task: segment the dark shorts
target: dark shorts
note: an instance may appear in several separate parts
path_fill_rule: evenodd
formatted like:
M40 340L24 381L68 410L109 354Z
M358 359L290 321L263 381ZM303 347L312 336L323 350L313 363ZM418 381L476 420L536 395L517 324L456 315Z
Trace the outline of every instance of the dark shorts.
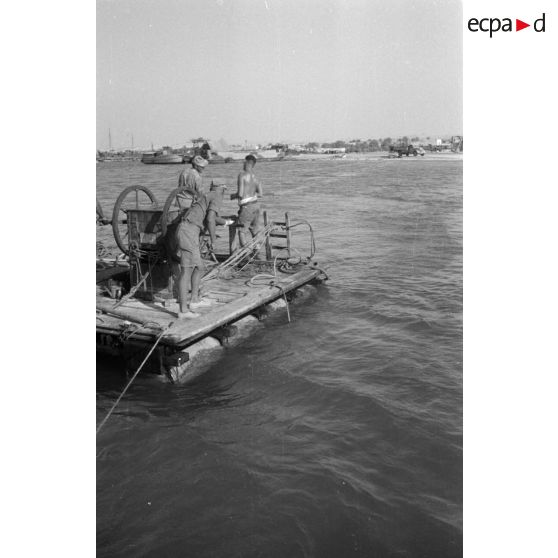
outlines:
M246 229L250 229L251 232L255 234L259 229L261 208L259 202L254 202L241 206L239 212L237 224L242 227Z
M202 268L203 266L200 251L200 229L195 225L184 220L178 227L176 233L177 249L177 254L180 259L180 265L183 267L195 267Z

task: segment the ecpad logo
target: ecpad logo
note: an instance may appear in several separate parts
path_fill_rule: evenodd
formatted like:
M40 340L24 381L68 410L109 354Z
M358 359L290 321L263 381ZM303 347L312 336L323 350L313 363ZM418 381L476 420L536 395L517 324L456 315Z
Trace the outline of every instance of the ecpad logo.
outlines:
M511 18L505 18L501 19L497 18L484 18L480 19L472 18L468 20L468 29L472 32L488 32L491 39L493 34L499 31L506 32L511 32L513 31ZM545 13L543 13L541 17L535 20L533 24L533 28L535 32L545 32ZM516 24L515 31L519 31L528 27L531 27L531 25L519 19L515 19Z

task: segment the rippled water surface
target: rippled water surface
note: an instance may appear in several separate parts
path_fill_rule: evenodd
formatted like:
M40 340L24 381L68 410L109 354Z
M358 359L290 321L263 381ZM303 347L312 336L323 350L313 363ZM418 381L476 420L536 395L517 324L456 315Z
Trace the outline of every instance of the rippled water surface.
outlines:
M331 279L313 298L291 309L292 324L280 315L262 323L247 342L225 351L221 359L191 383L174 387L144 376L136 381L98 437L97 477L98 555L110 557L336 557L353 556L450 557L462 555L462 161L438 158L391 160L379 158L366 161L304 161L260 164L256 170L264 185L267 211L278 217L285 211L311 222L316 232L317 260L327 269ZM151 166L134 162L97 165L97 195L107 213L122 188L137 183L151 187L161 202L176 185L181 166ZM117 361L97 360L97 417L100 421L126 382ZM231 164L208 166L203 182L219 176L233 184L240 167ZM97 237L110 246L111 234L107 227ZM307 250L307 239L301 232L296 246Z

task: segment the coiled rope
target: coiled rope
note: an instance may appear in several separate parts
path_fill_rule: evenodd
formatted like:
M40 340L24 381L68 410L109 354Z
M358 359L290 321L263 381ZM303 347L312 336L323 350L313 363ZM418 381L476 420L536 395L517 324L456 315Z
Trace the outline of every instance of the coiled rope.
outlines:
M227 272L233 272L240 273L255 259L273 231L282 228L272 222L259 231L251 240L226 260L206 273L201 282L223 276ZM279 289L286 303L288 321L291 322L289 303L283 287L276 283L279 279L277 261L281 253L288 249L284 247L275 257L273 261L273 273L261 273L251 277L247 284L253 287L268 285ZM301 226L308 227L310 235L310 254L307 259L307 263L312 259L316 251L314 232L309 222L305 220L300 220L289 225L289 230ZM280 272L285 273L296 273L296 267L302 263L302 257L298 256L294 258L289 258L280 265Z
M263 273L257 274L248 280L247 285L255 287L269 285L267 286L278 288L281 292L286 304L288 322L290 323L291 319L288 298L287 300L286 294L282 286L276 283L279 279L277 272L277 261L281 253L282 252L287 250L287 248L283 248L275 257L273 263L273 273ZM302 259L299 255L296 265L301 264ZM282 264L287 265L288 260ZM281 272L285 272L282 268Z

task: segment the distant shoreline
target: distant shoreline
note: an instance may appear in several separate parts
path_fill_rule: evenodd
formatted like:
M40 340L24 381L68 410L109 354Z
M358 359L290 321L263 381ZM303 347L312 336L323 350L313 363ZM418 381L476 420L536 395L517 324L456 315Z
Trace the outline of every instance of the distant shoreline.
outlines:
M268 161L277 163L286 162L291 162L313 160L358 161L375 160L379 159L392 160L427 160L463 160L463 152L431 152L427 151L424 156L404 156L401 158L393 157L389 157L387 151L380 151L376 152L369 152L359 153L353 152L345 154L341 157L329 154L309 153L295 155L291 154L287 156L281 161ZM124 156L122 157L112 157L96 162L103 163L141 161L140 157L134 157ZM242 159L223 163L227 165L241 163Z

